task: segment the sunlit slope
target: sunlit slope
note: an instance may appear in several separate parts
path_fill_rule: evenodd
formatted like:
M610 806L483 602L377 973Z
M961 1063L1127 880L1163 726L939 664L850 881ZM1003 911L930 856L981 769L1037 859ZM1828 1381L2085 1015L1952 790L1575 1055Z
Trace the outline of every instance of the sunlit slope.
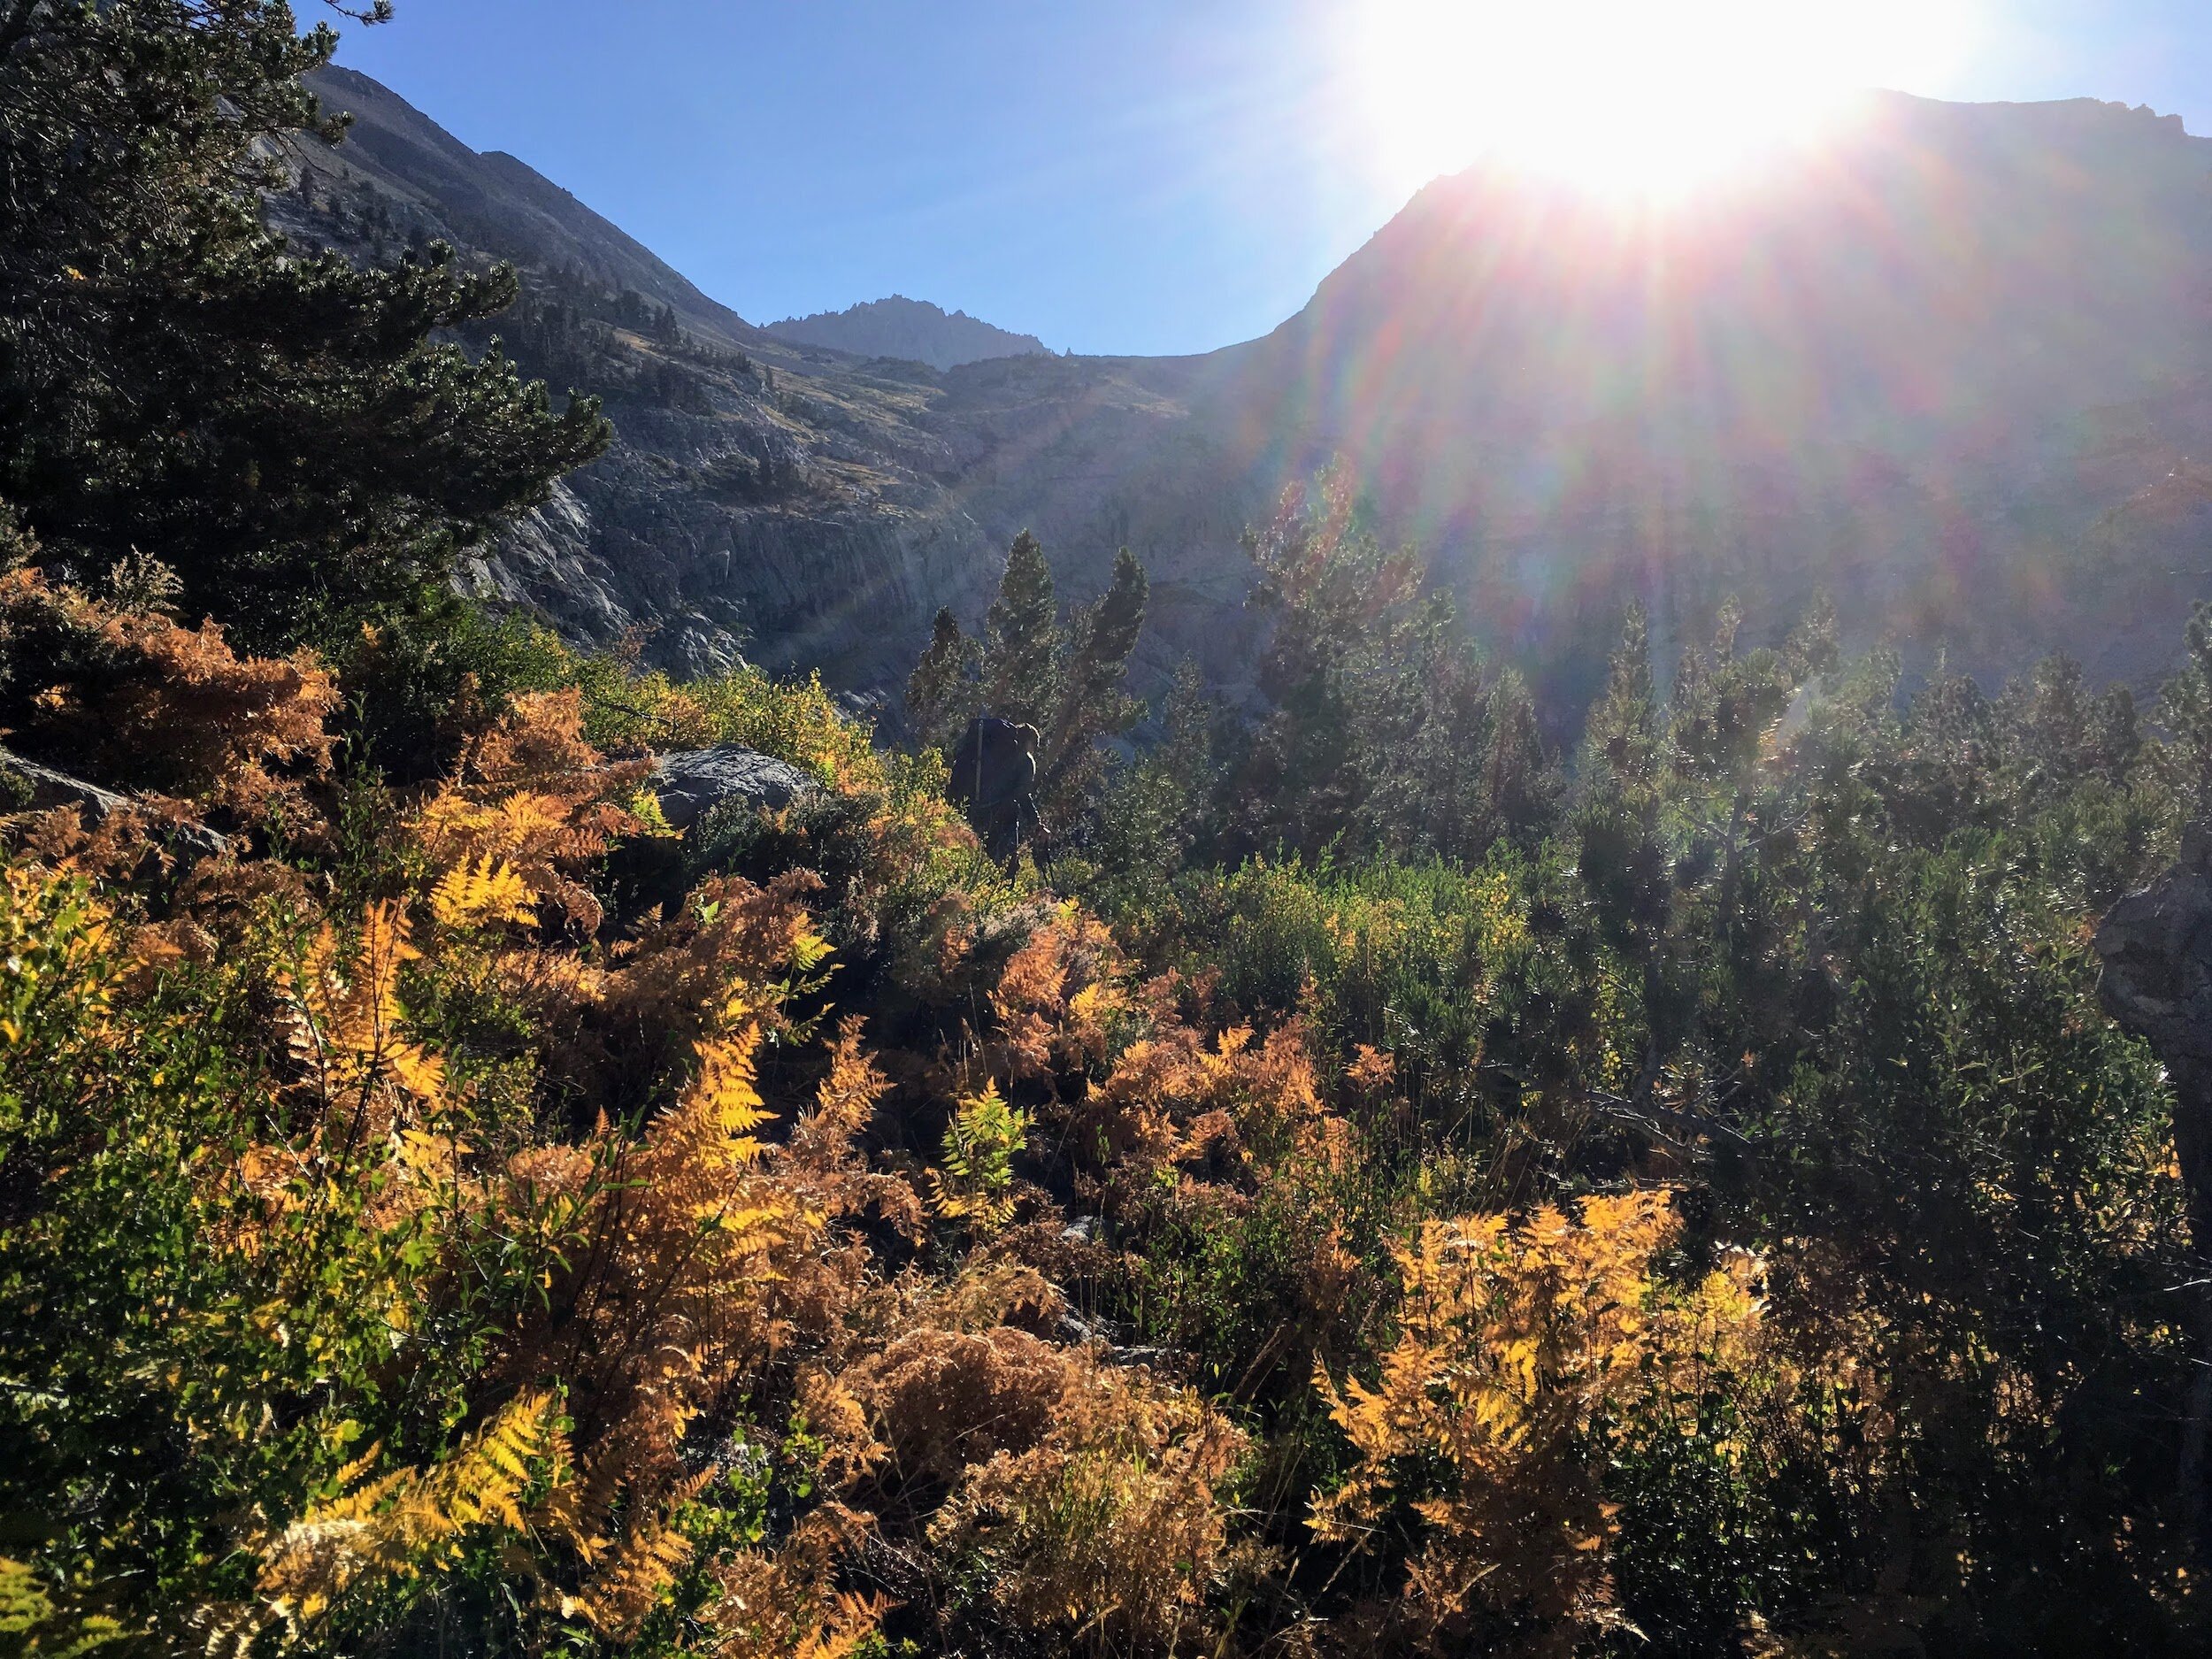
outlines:
M2032 644L2063 643L2124 674L2170 647L2173 612L2135 615L2132 602L2168 594L2174 535L2192 522L2185 501L2164 502L2155 550L2129 544L2136 496L2212 448L2212 146L2148 115L2103 105L1960 106L1882 96L1832 149L1664 211L1631 208L1489 171L1436 182L1324 284L1310 306L1250 353L1221 408L1268 445L1286 473L1340 450L1356 464L1394 529L1436 545L1494 631L1559 644L1632 587L1669 611L1694 612L1734 587L1755 612L1776 613L1824 586L1858 631L1936 638L1992 663ZM2179 588L2212 596L2202 556ZM2116 605L2113 582L2163 582Z

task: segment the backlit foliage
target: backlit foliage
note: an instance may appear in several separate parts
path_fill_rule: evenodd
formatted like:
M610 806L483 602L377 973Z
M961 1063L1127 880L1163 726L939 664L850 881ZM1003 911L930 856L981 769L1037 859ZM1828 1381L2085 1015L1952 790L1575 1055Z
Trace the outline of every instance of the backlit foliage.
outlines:
M1355 480L1336 468L1251 534L1254 672L1222 700L1194 666L1148 720L1124 680L1141 642L1148 581L1129 553L1096 603L1063 612L1033 538L1016 541L979 650L949 611L909 689L923 748L902 756L818 680L746 668L682 683L642 664L642 641L589 655L459 599L455 560L597 453L608 434L588 387L557 414L498 357L463 349L518 295L434 244L382 265L286 244L265 224L284 155L323 128L301 77L334 39L277 0L19 0L0 25L0 1653L663 1659L1396 1659L1417 1653L1870 1658L2203 1653L2212 1548L2211 1179L2186 1078L2107 1018L2092 943L2096 918L2168 861L2212 797L2212 613L2197 617L2151 722L2053 658L1999 688L1883 648L1847 662L1816 601L1789 633L1752 638L1750 611L1655 580L1648 616L1628 595L1577 595L1553 619L1578 636L1595 603L1624 610L1603 676L1486 658L1420 553L1384 541ZM1039 772L1009 863L947 801L930 743L990 709L1039 727ZM740 742L798 767L814 783L785 807L729 802L672 833L652 789L658 753Z
M885 787L887 761L869 743L867 731L847 718L818 678L795 683L778 682L758 669L742 665L713 677L676 683L659 672L627 672L618 659L584 664L580 678L590 705L589 737L599 745L639 745L664 750L697 749L718 743L736 743L777 756L832 784L854 791Z
M820 1659L857 1651L888 1617L914 1620L979 1572L1023 1617L1160 1646L1202 1607L1229 1521L1219 1491L1240 1437L1194 1396L1005 1325L1064 1302L1033 1269L979 1263L940 1294L874 1261L870 1229L918 1242L931 1210L979 1240L1007 1228L1031 1113L981 1081L953 1108L942 1165L902 1174L865 1150L890 1084L854 1018L818 1033L835 956L804 908L821 881L795 870L763 887L726 875L618 925L600 882L618 845L657 833L632 806L644 770L592 747L583 690L526 694L472 717L453 771L380 815L357 899L277 851L345 846L321 741L232 746L229 767L291 766L284 838L255 829L157 901L19 861L8 869L4 1035L11 1166L54 1171L38 1200L5 1223L7 1369L54 1385L4 1409L13 1502L70 1505L52 1546L19 1568L26 1630L92 1632L220 1651L352 1651L455 1624L499 1650L706 1651ZM984 1001L991 1052L1033 1082L1105 1055L1119 962L1099 926L1061 906L998 960ZM1010 1374L1025 1420L941 1458L918 1506L890 1472L913 1457L915 1348L954 1342L1032 1356ZM945 1561L941 1581L874 1588L850 1575L880 1528ZM150 1486L128 1472L148 1448L173 1472ZM86 1110L112 1131L85 1153Z
M994 1592L1022 1624L1094 1636L1103 1650L1169 1651L1186 1620L1194 1624L1225 1554L1226 1517L1217 1494L1244 1447L1241 1435L1188 1391L1157 1386L1141 1373L1103 1369L1087 1357L1064 1369L1045 1432L1026 1447L1002 1446L967 1471L930 1529L939 1545L977 1557L993 1575Z
M443 1094L442 1064L402 1033L397 985L402 966L417 956L403 907L387 902L371 906L349 947L341 947L334 927L324 925L284 982L295 1019L290 1049L302 1071L302 1088L316 1111L347 1114L346 1135L384 1137L401 1123L405 1103L437 1104Z
M341 772L322 669L242 657L132 598L79 595L25 569L11 616L70 645L12 742L87 744L76 710L144 708L85 751L132 799L14 815L0 923L0 1505L22 1521L0 1573L0 1618L46 1652L102 1640L224 1653L720 1654L811 1659L890 1653L1865 1652L1925 1631L1991 1654L2125 1630L2152 1651L2195 1617L2170 1471L2191 1340L2170 1289L2190 1273L2160 1075L2096 1010L2081 895L2110 887L2147 807L2083 760L2059 806L2048 756L1962 785L1999 718L1948 684L1902 721L1847 680L1785 741L1778 655L1704 657L1675 718L1629 663L1605 705L1577 819L1536 847L1501 841L1479 863L1263 859L1181 873L1123 926L987 860L920 766L881 756L810 687L661 687L619 661L450 708L447 766L410 785ZM757 735L821 780L818 796L675 838L651 807L640 710L658 741ZM2020 749L2085 742L2058 673L2021 695ZM2040 1574L2098 1592L2038 1634L1996 1590ZM211 699L188 767L160 773L159 732ZM1993 790L2036 826L2008 844L1983 821Z
M430 895L433 912L440 924L449 927L470 927L502 923L534 923L536 918L527 886L511 866L488 853L457 864L442 877Z
M1396 1341L1380 1356L1378 1384L1319 1382L1358 1459L1348 1480L1316 1506L1313 1526L1323 1539L1355 1541L1401 1502L1419 1517L1425 1537L1406 1571L1405 1617L1423 1629L1533 1653L1568 1654L1579 1638L1616 1626L1619 1618L1607 1563L1617 1507L1606 1500L1598 1465L1606 1421L1645 1417L1657 1399L1740 1379L1757 1337L1759 1309L1746 1289L1747 1263L1714 1271L1690 1291L1674 1290L1655 1279L1654 1258L1678 1230L1664 1192L1584 1199L1578 1217L1548 1205L1518 1223L1501 1216L1423 1223L1416 1241L1395 1251L1401 1280Z
M164 610L146 610L54 581L36 565L20 565L0 573L0 713L11 746L27 757L157 798L147 804L157 813L165 802L242 824L299 805L299 780L328 766L334 743L326 724L339 698L331 675L305 652L283 659L240 657L215 622L188 628Z
M375 1448L338 1472L342 1496L310 1509L262 1550L263 1563L256 1586L268 1610L282 1620L295 1638L324 1617L335 1601L365 1576L404 1577L454 1563L471 1529L482 1528L519 1536L543 1517L525 1512L534 1488L558 1491L570 1479L558 1402L542 1395L517 1398L430 1471L397 1469L374 1479L360 1479L361 1470L375 1459Z
M423 803L417 836L421 850L462 885L440 887L448 904L483 899L496 863L499 881L514 890L505 919L513 919L516 906L534 901L549 904L585 931L595 929L604 915L600 902L579 875L608 849L613 836L637 833L645 827L628 808L644 773L640 766L606 766L582 735L584 715L579 693L531 693L465 746L458 774ZM472 879L480 885L473 895L465 885Z
M987 1084L982 1092L962 1099L955 1108L945 1132L940 1168L932 1171L932 1202L938 1214L949 1219L964 1220L985 1233L1002 1227L1013 1215L1012 1159L1025 1147L1029 1115L1009 1107L994 1085Z

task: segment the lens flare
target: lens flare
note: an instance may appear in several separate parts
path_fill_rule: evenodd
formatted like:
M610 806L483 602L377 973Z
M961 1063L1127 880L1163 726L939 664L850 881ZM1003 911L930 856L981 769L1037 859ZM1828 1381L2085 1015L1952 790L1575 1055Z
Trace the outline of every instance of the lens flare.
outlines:
M1696 189L1817 135L1835 122L1859 88L1918 84L1943 76L1968 48L1974 0L1364 0L1350 46L1376 165L1405 187L1485 159L1552 174L1605 192L1663 196Z

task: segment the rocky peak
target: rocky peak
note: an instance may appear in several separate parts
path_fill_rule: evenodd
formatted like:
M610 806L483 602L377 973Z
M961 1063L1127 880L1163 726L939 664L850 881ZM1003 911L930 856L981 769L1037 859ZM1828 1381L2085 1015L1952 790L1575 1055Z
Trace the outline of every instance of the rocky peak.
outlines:
M1047 353L1048 348L1035 336L1006 331L958 311L949 313L935 304L894 295L887 298L856 304L841 312L824 312L768 325L768 332L794 342L824 347L864 357L901 359L925 363L941 371L981 360Z

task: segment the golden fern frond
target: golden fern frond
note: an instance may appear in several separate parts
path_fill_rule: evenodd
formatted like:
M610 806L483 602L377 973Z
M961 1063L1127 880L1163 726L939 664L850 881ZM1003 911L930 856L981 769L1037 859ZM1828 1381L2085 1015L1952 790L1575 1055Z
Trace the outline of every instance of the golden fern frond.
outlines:
M801 926L794 934L791 948L791 960L793 967L803 973L810 972L822 965L833 953L833 948L826 938L805 926Z
M849 1659L876 1631L880 1620L892 1605L887 1596L845 1593L838 1594L821 1626L806 1636L796 1650L794 1659Z
M410 1577L446 1563L458 1555L464 1532L488 1525L519 1533L528 1525L522 1502L534 1486L563 1486L572 1479L557 1397L532 1393L518 1397L465 1441L451 1456L428 1469L394 1471L311 1509L280 1534L265 1554L257 1587L273 1613L296 1625L313 1623L352 1587L368 1579ZM347 1466L357 1471L366 1457Z
M758 1171L764 1148L752 1132L770 1118L757 1087L755 1056L762 1036L759 1023L733 1001L737 1029L695 1044L700 1071L678 1102L654 1120L629 1168L648 1196L628 1210L625 1228L631 1247L648 1257L681 1235L687 1253L703 1233L716 1236L712 1263L750 1260L757 1277L768 1270L758 1258L784 1239L800 1215L791 1195L776 1190ZM695 1271L710 1278L719 1268L703 1258L693 1263Z
M359 938L343 961L334 931L325 926L286 979L294 1014L293 1050L326 1103L361 1094L388 1079L407 1093L429 1102L441 1099L443 1085L442 1062L402 1035L397 980L403 964L417 957L403 906L380 901L366 909Z
M0 1647L9 1653L42 1659L76 1659L125 1639L130 1633L113 1617L57 1607L30 1564L0 1557Z
M947 1125L941 1153L942 1167L930 1171L933 1208L947 1219L965 1219L987 1233L1003 1225L1014 1214L1012 1157L1025 1148L1030 1114L1008 1104L993 1082L987 1082L983 1092L961 1098Z
M442 926L466 927L510 923L534 924L536 919L529 888L511 865L487 853L473 860L465 858L448 871L434 889L431 899L434 914Z
M627 1641L673 1585L677 1575L693 1555L694 1542L674 1525L653 1518L634 1526L576 1596L563 1598L563 1612L580 1617L595 1630L618 1641Z
M732 1157L749 1162L757 1156L758 1143L749 1135L771 1118L756 1087L755 1053L758 1033L749 1032L733 1039L710 1041L700 1046L701 1070L686 1105L701 1113L725 1133L741 1138L731 1148Z
M833 1584L840 1563L860 1540L865 1526L862 1517L833 1502L802 1518L779 1548L742 1550L716 1564L715 1576L720 1594L706 1612L720 1641L713 1650L734 1659L844 1659L864 1643L890 1604L880 1599L837 1593Z
M1357 1543L1399 1502L1428 1528L1404 1586L1409 1602L1440 1618L1478 1602L1504 1613L1540 1607L1562 1652L1578 1628L1602 1629L1615 1617L1609 1559L1616 1515L1580 1465L1587 1425L1603 1414L1638 1420L1663 1395L1702 1386L1701 1365L1742 1362L1757 1344L1756 1263L1747 1259L1690 1292L1670 1285L1653 1265L1680 1229L1664 1189L1586 1197L1576 1212L1549 1204L1520 1219L1494 1215L1424 1222L1416 1236L1394 1248L1401 1285L1397 1336L1372 1389L1348 1377L1340 1387L1317 1365L1316 1388L1359 1460L1341 1486L1315 1495L1309 1524L1321 1539Z
M777 1166L780 1177L803 1192L809 1205L826 1219L853 1215L871 1208L887 1222L914 1239L921 1237L927 1214L920 1194L908 1179L871 1169L865 1154L855 1144L891 1084L861 1044L862 1019L848 1016L832 1043L830 1069L818 1087L815 1107L799 1116Z
M788 1146L792 1166L827 1173L849 1156L854 1138L862 1131L890 1083L861 1045L862 1020L849 1016L841 1025L831 1048L831 1068L818 1087L815 1110L800 1116Z
M424 805L414 820L414 838L431 857L442 861L467 856L482 847L499 821L498 813L448 786Z
M236 1604L221 1604L199 1609L188 1621L195 1630L205 1632L201 1650L207 1659L248 1659L259 1640L274 1622L264 1609Z

